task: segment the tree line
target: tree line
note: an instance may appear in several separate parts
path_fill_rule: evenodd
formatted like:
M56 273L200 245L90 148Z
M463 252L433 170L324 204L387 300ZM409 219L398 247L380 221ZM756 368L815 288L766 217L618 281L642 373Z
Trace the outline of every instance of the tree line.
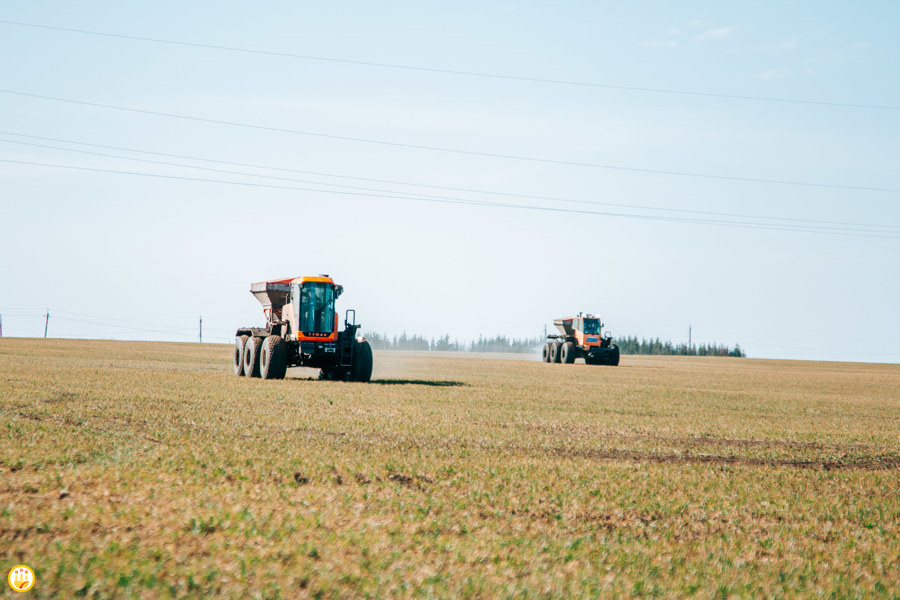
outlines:
M380 350L449 351L468 352L496 352L523 353L538 352L546 341L542 335L532 338L511 338L500 335L490 338L481 336L476 340L466 342L453 339L447 334L439 338L427 338L419 334L407 335L404 331L400 336L375 333L367 333L366 337L373 349ZM623 354L665 355L717 356L746 357L745 353L737 343L733 348L716 343L706 344L674 344L670 341L662 341L658 338L650 339L627 336L613 340Z
M409 336L405 332L398 336L389 336L385 334L367 333L366 337L373 349L435 351L501 352L522 353L534 352L544 342L541 337L526 339L509 338L501 335L491 338L481 336L476 340L467 342L451 339L448 334L438 338L428 338L416 334Z
M627 336L623 338L618 338L613 341L619 348L621 354L664 355L716 356L745 357L745 353L737 343L733 348L715 343L709 344L689 344L681 343L676 345L669 341L662 342L659 338L652 339L638 338L634 336Z

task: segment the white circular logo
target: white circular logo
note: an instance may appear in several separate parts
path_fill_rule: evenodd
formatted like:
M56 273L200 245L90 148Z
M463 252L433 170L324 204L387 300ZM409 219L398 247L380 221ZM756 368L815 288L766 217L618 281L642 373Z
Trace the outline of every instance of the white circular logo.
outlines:
M32 569L26 565L19 565L10 570L8 577L8 582L11 588L17 592L24 592L30 590L33 586L35 582L35 575Z

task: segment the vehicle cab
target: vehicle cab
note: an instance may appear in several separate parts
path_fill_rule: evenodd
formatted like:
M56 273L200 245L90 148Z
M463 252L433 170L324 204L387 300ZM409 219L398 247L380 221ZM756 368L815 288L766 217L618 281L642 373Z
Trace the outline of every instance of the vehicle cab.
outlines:
M301 277L291 281L290 300L291 313L288 317L296 340L301 341L336 341L338 332L338 316L335 310L335 302L343 290L342 286L336 285L329 276L318 276L316 277Z
M603 343L602 330L601 332L602 324L599 318L589 314L585 315L580 314L573 319L573 328L578 345L583 346L601 346Z

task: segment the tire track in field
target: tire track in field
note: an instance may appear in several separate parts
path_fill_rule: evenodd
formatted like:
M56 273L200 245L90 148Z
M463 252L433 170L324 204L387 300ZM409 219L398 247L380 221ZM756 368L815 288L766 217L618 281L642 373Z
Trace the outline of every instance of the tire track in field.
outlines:
M442 449L449 450L475 447L484 452L544 457L549 454L560 458L664 464L705 465L723 465L796 468L800 469L889 471L900 470L900 456L894 454L863 456L846 454L838 457L820 458L773 458L712 454L695 454L680 451L660 452L643 451L624 448L587 448L494 443L475 439L454 439L409 437L367 433L320 430L306 427L294 428L281 427L239 434L245 438L298 436L330 440L338 444L350 444L370 449L374 445L430 451ZM684 445L688 447L724 445L742 447L758 446L843 451L869 448L865 446L794 442L778 440L743 440L707 437L671 438L650 434L646 435L632 434L627 435L598 433L593 436L632 441L653 439ZM108 431L127 436L131 435L160 444L170 445L165 439L151 437L145 432L139 430L140 424L123 422L119 419L99 419L87 417L79 421L72 421L70 416L49 416L18 412L16 417L38 421L47 420L70 426L83 427L89 424L97 431ZM207 435L212 431L211 427L192 422L169 422L168 429L190 430Z
M490 425L502 428L529 429L551 437L562 437L601 438L626 441L645 441L649 440L687 446L724 446L774 448L785 448L805 450L829 450L838 452L852 450L864 451L873 449L869 445L854 443L847 444L770 439L736 438L719 438L706 435L690 436L667 436L655 433L627 433L596 431L583 427L549 424L515 423L491 423Z
M561 457L608 461L648 462L662 464L691 464L736 465L771 467L786 467L806 469L834 470L855 469L877 471L900 470L900 457L894 456L851 457L839 459L812 460L791 458L764 458L723 455L668 453L658 453L611 449L603 450L558 448L547 450L551 453Z
M821 459L787 458L769 458L708 454L691 454L674 451L666 453L619 449L568 448L558 447L545 448L521 445L474 444L460 440L425 440L417 438L390 438L369 434L323 431L308 429L295 429L293 433L309 437L328 438L339 440L356 445L388 444L406 448L431 449L477 445L480 450L502 454L508 452L521 455L542 456L550 454L563 458L577 458L600 461L648 462L662 464L733 465L830 470L856 469L874 471L900 470L900 455L847 456ZM734 441L738 441L743 446L749 446L758 441L765 446L766 440L731 440L724 438L687 438L695 444L720 442L728 445ZM796 447L822 449L826 445L797 443ZM856 446L835 446L836 450L845 450ZM775 447L783 447L791 441L780 444L776 442ZM677 437L668 441L677 441Z

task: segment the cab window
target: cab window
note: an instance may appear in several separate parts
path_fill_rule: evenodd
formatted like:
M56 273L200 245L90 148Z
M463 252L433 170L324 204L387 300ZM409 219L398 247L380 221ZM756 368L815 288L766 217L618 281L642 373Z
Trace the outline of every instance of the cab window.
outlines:
M299 331L304 332L331 333L334 329L334 290L331 284L320 282L313 282L295 286L295 303L299 298Z
M601 327L599 319L584 319L584 334L597 335L601 334Z

